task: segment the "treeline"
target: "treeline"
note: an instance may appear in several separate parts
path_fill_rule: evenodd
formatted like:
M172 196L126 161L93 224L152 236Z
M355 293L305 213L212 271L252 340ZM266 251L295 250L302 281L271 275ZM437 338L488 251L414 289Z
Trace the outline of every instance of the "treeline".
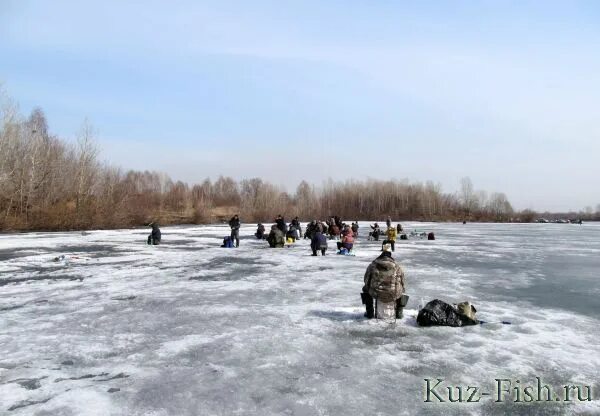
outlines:
M27 117L22 117L10 101L5 100L2 107L2 124L0 128L0 227L4 230L58 230L130 227L157 220L163 224L192 223L209 223L226 219L238 212L244 221L271 221L279 212L289 218L297 215L304 221L336 214L346 219L368 220L383 219L389 215L395 220L437 220L508 221L516 216L504 193L489 194L474 190L469 178L463 178L458 194L444 193L438 184L391 180L387 181L378 180L335 182L330 180L318 187L303 181L292 194L281 188L258 178L237 181L228 177L220 177L214 182L208 179L199 184L192 185L172 180L165 174L154 172L126 171L101 163L94 142L94 131L86 121L73 144L50 134L46 118L41 109L36 109Z

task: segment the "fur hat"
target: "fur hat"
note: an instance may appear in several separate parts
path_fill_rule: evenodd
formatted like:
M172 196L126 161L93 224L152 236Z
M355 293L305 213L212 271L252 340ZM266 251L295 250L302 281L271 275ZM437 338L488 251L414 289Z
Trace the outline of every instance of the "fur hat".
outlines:
M392 252L391 244L387 243L389 244L384 244L382 250L383 251L388 252Z
M477 311L476 308L467 301L466 302L462 302L456 305L457 307L458 312L462 315L467 317L473 320L477 320L476 319L475 315Z

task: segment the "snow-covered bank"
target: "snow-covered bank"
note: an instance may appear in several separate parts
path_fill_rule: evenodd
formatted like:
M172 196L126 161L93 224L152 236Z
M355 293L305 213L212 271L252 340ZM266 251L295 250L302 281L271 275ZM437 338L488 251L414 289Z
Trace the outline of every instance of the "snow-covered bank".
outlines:
M600 412L599 403L496 403L490 398L477 403L424 403L424 378L443 378L454 385L475 385L492 392L496 377L532 383L537 375L550 385L592 384L599 400L600 348L599 317L600 226L588 225L404 224L406 229L418 228L435 231L437 241L416 240L398 241L395 256L405 267L410 300L405 317L394 325L365 320L359 294L365 269L381 246L366 240L368 224L362 222L356 257L334 255L333 242L328 257L312 257L305 239L290 248L272 249L252 237L255 226L243 226L240 249L223 249L218 246L229 229L223 226L163 228L163 245L154 247L144 245L147 230L17 234L0 235L0 414L196 415L267 414L327 415L370 414L548 414ZM481 320L510 320L514 325L491 324L466 328L417 328L413 320L420 302L437 298L449 301L469 300L477 306ZM52 261L61 254L65 260Z

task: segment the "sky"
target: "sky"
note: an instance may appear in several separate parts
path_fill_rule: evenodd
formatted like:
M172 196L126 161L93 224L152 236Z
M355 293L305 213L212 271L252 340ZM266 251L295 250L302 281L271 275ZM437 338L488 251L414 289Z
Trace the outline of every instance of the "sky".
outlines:
M0 0L0 82L25 115L40 106L48 117L51 132L71 140L87 117L95 127L103 160L126 169L157 170L191 183L222 174L238 178L260 177L293 190L303 178L318 185L327 179L396 178L440 183L444 191L456 192L461 177L469 176L478 190L505 192L515 208L558 211L577 210L600 204L600 76L600 3L595 1L309 1L60 1Z

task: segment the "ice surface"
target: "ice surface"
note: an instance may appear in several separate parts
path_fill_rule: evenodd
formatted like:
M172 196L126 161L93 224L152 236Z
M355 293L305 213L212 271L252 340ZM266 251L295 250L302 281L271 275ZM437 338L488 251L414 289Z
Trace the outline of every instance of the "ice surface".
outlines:
M404 223L405 229L434 230L437 240L398 241L395 256L405 268L410 299L402 320L395 323L364 319L359 293L367 264L379 254L380 243L366 241L368 223L362 223L355 256L336 256L331 242L328 256L311 257L306 239L285 249L269 249L266 242L254 240L255 226L242 227L240 249L219 248L229 229L225 226L163 227L163 245L145 246L148 229L63 233L3 234L0 243L0 414L19 415L263 415L600 414L599 403L497 403L484 399L479 403L424 403L424 378L440 377L455 385L475 385L492 392L495 378L507 378L533 384L536 375L552 386L576 383L594 386L595 399L600 399L600 324L600 226L547 224L517 225ZM488 321L510 320L514 325L489 324L464 328L418 328L414 322L419 305L437 297L450 302L471 301L478 309L479 318Z

